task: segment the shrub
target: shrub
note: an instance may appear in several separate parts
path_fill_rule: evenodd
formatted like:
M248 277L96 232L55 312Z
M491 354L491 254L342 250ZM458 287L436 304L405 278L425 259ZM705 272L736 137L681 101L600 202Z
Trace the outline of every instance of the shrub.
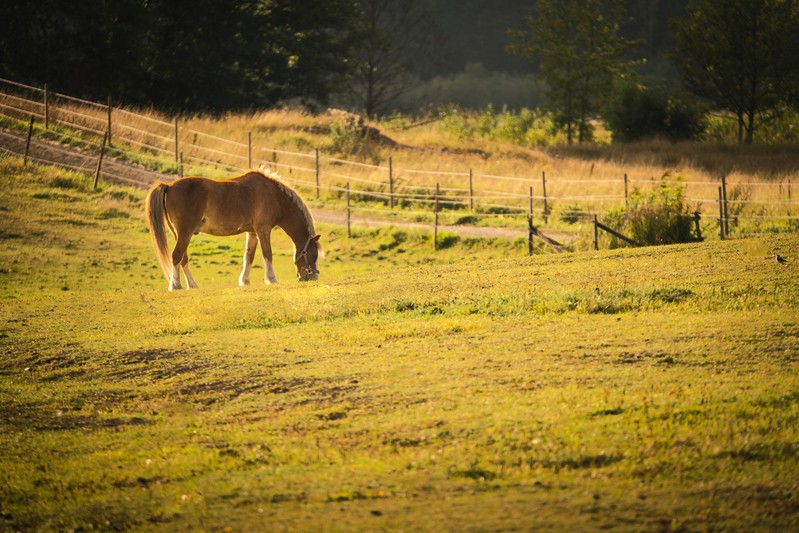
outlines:
M490 103L484 110L478 112L463 110L451 105L442 112L442 124L445 131L460 140L470 140L483 139L509 142L521 146L549 146L563 141L562 136L558 136L557 130L552 115L539 110L524 107L515 112L504 107L498 113Z
M564 209L559 212L559 220L565 223L570 224L575 224L584 216L584 212L582 208L578 206L571 207Z
M460 238L458 235L446 233L442 233L438 235L437 242L437 249L441 250L442 249L450 248L454 246L459 242Z
M693 214L685 200L685 188L680 177L671 181L668 177L664 177L659 185L647 191L634 190L631 195L627 207L611 211L606 218L605 223L643 245L654 245L693 242L698 239L693 233ZM614 236L611 241L611 248L619 245Z
M369 131L355 115L351 115L331 122L330 127L331 151L345 156L354 156L363 160L368 160L376 163L380 161L380 156L378 151L369 135Z
M605 119L615 141L632 141L655 137L662 137L672 140L685 140L696 139L703 133L705 126L704 112L694 103L683 97L666 94L664 91L633 85L627 85L618 89L615 96L611 101L605 113Z

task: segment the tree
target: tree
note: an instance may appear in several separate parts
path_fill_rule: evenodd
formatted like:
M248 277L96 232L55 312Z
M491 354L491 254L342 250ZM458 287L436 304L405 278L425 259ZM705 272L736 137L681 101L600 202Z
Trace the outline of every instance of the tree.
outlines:
M571 145L576 134L579 142L589 140L591 135L590 120L600 113L604 99L610 92L614 79L623 75L627 62L622 55L636 43L621 36L621 27L624 10L621 0L538 0L537 5L537 15L526 19L528 31L511 31L512 43L509 50L537 61L540 73L549 85L549 97L557 122L565 129L568 141Z
M605 124L612 133L614 141L634 141L646 138L659 137L675 140L697 139L705 128L705 109L691 99L678 94L671 94L664 88L649 88L636 83L627 83L615 87L604 114Z
M42 84L48 82L61 92L104 100L108 95L143 89L139 58L146 54L147 44L140 28L147 28L150 23L142 0L83 0L79 2L60 2L56 0L29 0L25 2L12 2L5 6L0 21L0 76L26 83Z
M361 0L362 15L358 29L361 46L356 52L353 73L347 79L343 97L347 104L368 116L374 116L388 111L396 100L414 86L416 79L411 73L413 64L421 55L433 38L431 19L427 11L421 8L417 0Z
M31 84L49 83L56 91L102 100L110 95L118 102L137 105L150 105L175 112L211 111L216 112L272 106L294 98L323 105L351 68L357 33L351 30L359 12L356 0L153 0L83 0L63 3L56 0L32 0L11 3L0 18L0 76Z
M684 82L689 90L721 109L733 113L738 120L738 143L753 143L758 117L778 109L783 104L796 105L799 80L796 75L799 64L797 57L799 26L799 5L792 0L690 0L688 8L689 15L676 24L677 34L676 58L681 67Z

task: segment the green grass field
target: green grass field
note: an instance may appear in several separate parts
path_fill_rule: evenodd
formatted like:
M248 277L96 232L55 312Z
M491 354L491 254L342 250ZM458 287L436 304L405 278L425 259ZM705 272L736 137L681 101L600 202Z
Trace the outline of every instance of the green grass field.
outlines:
M143 191L111 187L92 191L84 179L51 169L23 169L18 159L4 158L0 168L0 530L140 530L443 531L547 530L562 531L790 531L799 526L799 235L785 234L687 245L527 257L520 243L464 241L434 253L428 236L395 228L358 232L349 240L341 227L320 227L327 252L318 283L295 282L288 238L275 239L278 286L265 286L260 257L251 288L236 287L244 239L198 236L189 249L200 290L169 293L153 253L143 217Z

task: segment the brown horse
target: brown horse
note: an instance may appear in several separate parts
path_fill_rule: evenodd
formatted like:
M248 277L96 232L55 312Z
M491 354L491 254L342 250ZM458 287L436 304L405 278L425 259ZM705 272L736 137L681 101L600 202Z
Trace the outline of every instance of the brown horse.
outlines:
M271 231L276 226L282 228L292 240L295 246L294 258L298 279L302 281L318 279L317 259L323 254L312 215L302 198L275 174L263 169L230 179L214 180L197 177L189 177L178 179L168 184L157 182L148 193L145 206L148 225L157 256L169 284L169 290L181 289L179 266L183 269L188 287L198 288L189 268L187 249L192 236L201 232L219 236L228 236L246 232L246 247L242 272L239 278L239 285L249 285L251 268L258 243L261 243L265 267L265 283L278 283L272 264ZM165 222L177 241L170 255L168 250Z

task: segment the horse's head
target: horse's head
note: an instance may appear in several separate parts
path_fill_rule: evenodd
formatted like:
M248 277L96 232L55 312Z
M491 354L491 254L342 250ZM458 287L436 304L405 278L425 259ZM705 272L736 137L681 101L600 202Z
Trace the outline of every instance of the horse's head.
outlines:
M317 280L319 276L319 271L317 266L317 262L322 253L321 245L319 243L319 235L309 237L303 249L298 251L295 256L295 266L297 270L298 281L306 281Z

